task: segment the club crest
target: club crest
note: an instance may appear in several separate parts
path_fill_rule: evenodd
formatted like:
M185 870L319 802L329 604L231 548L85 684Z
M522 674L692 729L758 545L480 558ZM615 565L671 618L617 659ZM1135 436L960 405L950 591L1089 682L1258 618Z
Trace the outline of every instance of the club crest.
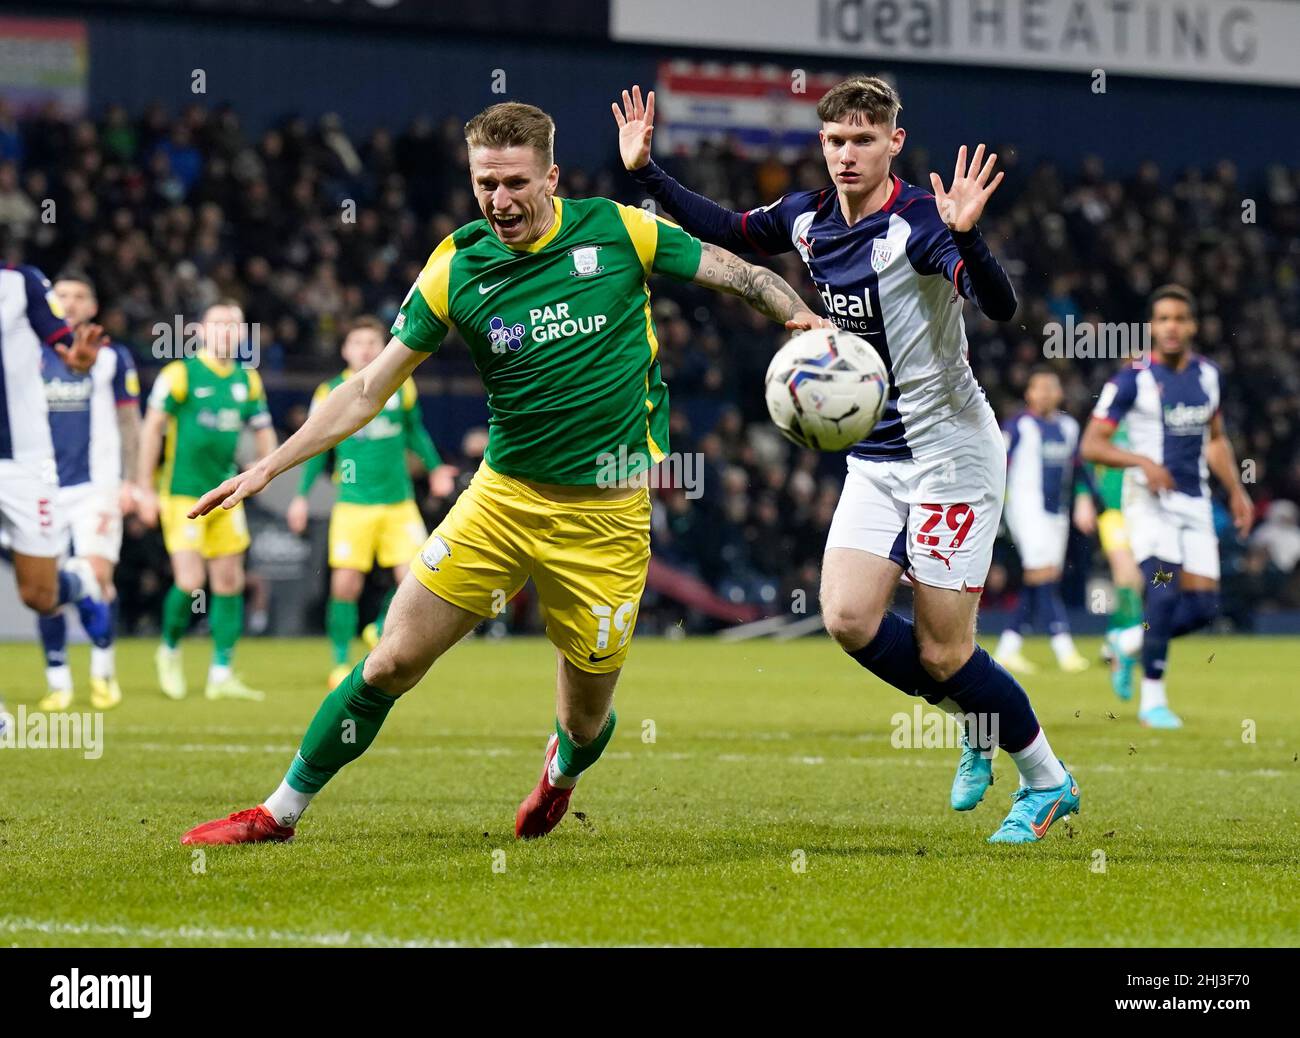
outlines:
M604 268L599 263L598 253L601 246L587 246L573 249L570 253L572 257L574 268L570 275L580 277L592 276L601 272Z
M878 273L887 267L893 255L893 244L885 238L873 239L870 260L871 268Z

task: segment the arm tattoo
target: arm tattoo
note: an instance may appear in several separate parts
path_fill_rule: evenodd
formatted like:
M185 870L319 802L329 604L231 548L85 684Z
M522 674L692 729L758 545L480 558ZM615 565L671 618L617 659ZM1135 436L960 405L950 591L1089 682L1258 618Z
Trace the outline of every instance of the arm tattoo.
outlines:
M793 288L775 272L750 264L724 249L711 244L703 244L700 267L696 277L698 283L743 298L754 309L780 324L790 320L794 314L807 308Z

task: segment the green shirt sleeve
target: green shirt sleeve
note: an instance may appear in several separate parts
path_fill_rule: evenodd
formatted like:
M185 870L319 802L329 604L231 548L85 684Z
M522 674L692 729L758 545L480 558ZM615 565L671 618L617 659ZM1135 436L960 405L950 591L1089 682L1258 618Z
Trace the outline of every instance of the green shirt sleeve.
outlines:
M404 300L391 329L391 334L410 349L431 353L436 351L450 330L451 324L449 304L451 262L456 248L453 236L447 236L432 253L424 268Z
M700 240L689 234L680 227L667 221L659 220L656 246L652 266L652 273L669 276L681 280L690 280L694 278L699 268L702 248Z
M442 464L442 460L423 422L418 396L412 384L408 399L404 401L403 413L405 426L406 446L416 454L427 469L431 471Z
M270 427L271 419L267 405L265 392L259 375L255 370L249 369L247 373L247 387L248 396L242 408L244 421L254 428Z
M329 451L325 451L308 459L302 466L298 492L299 496L307 496L316 480L324 470L327 462Z

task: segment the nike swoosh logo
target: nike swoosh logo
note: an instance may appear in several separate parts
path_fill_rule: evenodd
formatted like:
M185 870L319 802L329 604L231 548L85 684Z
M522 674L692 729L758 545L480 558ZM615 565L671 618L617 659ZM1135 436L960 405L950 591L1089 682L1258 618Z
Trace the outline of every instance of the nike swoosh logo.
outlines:
M480 295L485 295L494 290L509 282L512 278L508 278L490 286L486 286L481 283L479 284L478 288Z
M1037 839L1041 839L1048 829L1065 794L1063 793L1053 804L1042 824L1030 822L1030 826Z
M215 391L210 387L201 387L195 389L195 397L206 397L211 395Z
M617 649L615 652L607 655L598 657L593 653L589 654L589 662L601 662L609 659L618 654Z

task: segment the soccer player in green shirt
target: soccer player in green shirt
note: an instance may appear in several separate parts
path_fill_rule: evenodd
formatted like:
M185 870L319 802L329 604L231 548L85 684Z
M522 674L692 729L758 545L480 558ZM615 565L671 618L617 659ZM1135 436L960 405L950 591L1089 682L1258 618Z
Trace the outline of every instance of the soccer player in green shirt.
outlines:
M351 670L348 659L351 642L357 633L358 603L367 575L375 563L392 571L397 585L406 577L409 560L418 552L428 533L414 499L405 455L408 449L415 453L428 471L430 491L441 498L450 494L457 470L444 464L423 424L415 383L408 379L384 404L379 414L368 424L333 448L335 461L333 477L339 493L331 512L329 535L330 592L326 624L335 662L329 677L330 689L341 682ZM334 389L363 369L383 351L389 329L374 316L362 316L350 323L341 346L346 369L316 389L311 408L315 411ZM308 525L308 496L318 476L324 471L329 451L314 456L303 466L298 491L287 512L288 527L301 535ZM378 619L366 630L367 642L378 642L392 591L381 605Z
M657 273L740 296L757 311L791 329L825 327L784 280L641 210L603 199L559 199L551 117L532 105L505 103L490 107L466 124L471 183L484 218L459 228L437 246L393 323L393 337L377 359L329 395L297 432L267 459L202 496L192 515L235 507L281 472L331 447L364 426L454 327L467 343L487 391L490 427L488 450L472 482L415 559L392 604L381 641L323 701L284 780L264 804L196 827L181 839L187 845L287 840L314 794L369 746L397 698L416 684L440 655L504 605L531 576L547 616L547 634L559 652L556 730L548 742L542 776L516 813L516 836L526 838L548 834L565 814L575 781L600 756L614 730L613 692L632 634L649 558L650 505L643 472L668 453L668 391L661 377L647 279Z
M166 547L171 559L174 582L163 603L162 643L154 656L160 687L169 698L182 699L187 692L179 644L197 608L196 594L211 584L207 611L214 649L205 690L206 698L264 699L263 693L245 685L231 668L234 650L244 624L244 556L250 542L242 507L198 518L188 516L204 490L236 473L236 448L244 426L253 428L258 459L263 461L277 444L258 372L237 362L246 324L241 307L231 300L210 305L202 316L200 349L194 355L170 362L160 372L151 391L141 433L137 479L134 490L138 514L148 526L161 520ZM157 472L165 434L167 439L161 474Z

